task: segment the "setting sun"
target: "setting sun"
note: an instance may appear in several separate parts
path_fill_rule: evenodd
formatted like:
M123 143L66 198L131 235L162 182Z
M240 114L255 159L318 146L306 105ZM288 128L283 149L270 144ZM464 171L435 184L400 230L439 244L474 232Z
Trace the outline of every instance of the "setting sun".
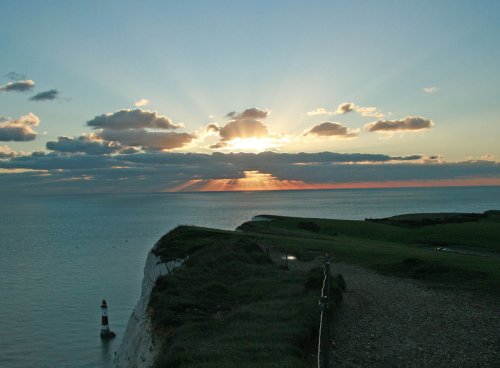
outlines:
M227 149L231 151L236 151L257 152L257 153L265 151L269 149L274 148L278 145L275 139L269 138L261 138L254 137L250 138L236 138L232 140L228 144Z

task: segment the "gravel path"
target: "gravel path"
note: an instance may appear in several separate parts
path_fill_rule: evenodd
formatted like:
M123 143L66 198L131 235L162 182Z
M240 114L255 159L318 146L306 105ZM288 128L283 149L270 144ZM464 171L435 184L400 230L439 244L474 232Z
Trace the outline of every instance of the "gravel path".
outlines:
M379 367L383 368L400 367L495 367L500 368L500 306L485 302L471 296L447 291L429 289L420 283L404 279L382 276L374 272L352 265L334 263L332 269L332 274L341 273L345 278L348 290L344 295L344 300L335 316L333 337L335 344L333 367Z

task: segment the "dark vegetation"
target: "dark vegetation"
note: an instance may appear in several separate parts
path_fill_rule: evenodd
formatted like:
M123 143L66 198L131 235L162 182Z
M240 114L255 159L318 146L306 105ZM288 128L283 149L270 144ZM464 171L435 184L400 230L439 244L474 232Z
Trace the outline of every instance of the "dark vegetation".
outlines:
M188 257L183 267L157 281L150 300L150 309L155 336L163 343L162 351L156 362L155 367L300 367L311 366L314 361L319 321L318 301L321 290L323 275L322 269L315 269L308 272L290 271L273 264L259 246L260 237L250 234L189 227L179 227L160 239L155 252L164 260ZM336 301L340 301L344 280L336 277L331 280L332 292Z
M487 211L483 213L448 213L426 214L415 214L403 215L379 219L365 219L368 221L398 226L415 227L446 224L457 224L469 222L474 222L493 216L500 216L500 211Z

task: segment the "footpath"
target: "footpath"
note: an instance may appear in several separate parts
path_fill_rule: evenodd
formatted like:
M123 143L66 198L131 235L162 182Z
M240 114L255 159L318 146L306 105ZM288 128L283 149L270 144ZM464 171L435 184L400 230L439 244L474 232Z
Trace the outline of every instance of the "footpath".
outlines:
M480 299L470 294L431 289L419 282L406 279L384 276L363 268L346 264L332 263L332 274L341 273L346 281L347 288L343 300L334 318L333 337L335 344L333 367L368 367L372 368L413 367L418 368L463 367L500 367L500 306Z

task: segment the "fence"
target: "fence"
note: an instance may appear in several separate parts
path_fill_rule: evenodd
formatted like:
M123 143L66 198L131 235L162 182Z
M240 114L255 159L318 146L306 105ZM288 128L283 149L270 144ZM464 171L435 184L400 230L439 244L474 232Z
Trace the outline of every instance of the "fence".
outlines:
M331 329L330 320L330 284L331 274L330 270L331 260L330 256L327 252L324 256L325 258L325 263L323 271L324 274L323 279L321 294L319 301L320 313L320 318L318 342L317 363L318 368L330 368L330 362L331 348L332 346L330 334ZM281 262L285 267L289 268L290 260L294 261L297 259L293 254L286 250L279 250L275 247L265 247L266 255L272 260L276 262ZM320 253L315 251L316 252L309 252L308 255L317 255Z
M330 368L330 349L331 345L330 332L329 304L330 298L330 266L331 260L329 255L325 254L326 262L325 260L323 285L319 302L320 312L320 319L318 343L318 352L317 356L318 362L318 368Z

